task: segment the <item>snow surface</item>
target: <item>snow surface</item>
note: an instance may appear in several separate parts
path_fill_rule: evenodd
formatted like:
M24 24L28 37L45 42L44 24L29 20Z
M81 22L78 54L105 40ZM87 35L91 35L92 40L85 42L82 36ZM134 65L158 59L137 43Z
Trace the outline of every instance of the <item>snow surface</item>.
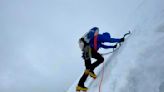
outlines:
M163 72L164 66L164 47L163 49L164 43L164 0L134 0L134 1L133 5L129 5L130 7L128 8L133 8L130 15L129 16L129 20L127 20L127 24L121 24L133 31L132 34L118 50L109 56L107 60L105 62L105 66L104 75L101 88L101 92L164 92L164 70ZM85 84L89 88L88 92L99 92L100 81L102 76L101 72L102 66L101 64L96 71L98 77L94 82L93 79L89 78ZM75 92L75 88L79 79L82 76L80 76L68 91L69 92ZM126 0L124 1L118 0L121 2L129 1L131 0Z

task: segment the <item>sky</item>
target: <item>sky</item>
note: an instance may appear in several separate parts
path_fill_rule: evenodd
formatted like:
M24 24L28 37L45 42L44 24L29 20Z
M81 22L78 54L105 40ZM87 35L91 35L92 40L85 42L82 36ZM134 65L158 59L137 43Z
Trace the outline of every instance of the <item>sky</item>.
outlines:
M3 92L22 92L34 92L38 91L49 92L54 92L54 90L61 92L67 90L70 86L78 77L83 72L84 66L83 61L81 57L81 52L78 46L78 39L86 32L91 28L95 26L100 27L100 33L105 32L110 32L112 37L122 37L124 33L129 30L130 26L125 27L127 18L136 7L134 3L136 2L140 2L143 0L126 0L129 2L119 2L119 0L55 0L0 0L0 64L0 91ZM128 8L133 6L134 8Z

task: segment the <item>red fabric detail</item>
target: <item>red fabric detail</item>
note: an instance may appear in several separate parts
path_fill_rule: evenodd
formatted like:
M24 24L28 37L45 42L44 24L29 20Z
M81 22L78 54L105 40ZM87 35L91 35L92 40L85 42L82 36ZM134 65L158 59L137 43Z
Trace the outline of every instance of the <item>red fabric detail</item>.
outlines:
M95 32L94 37L94 48L97 52L97 40L98 34L99 33Z

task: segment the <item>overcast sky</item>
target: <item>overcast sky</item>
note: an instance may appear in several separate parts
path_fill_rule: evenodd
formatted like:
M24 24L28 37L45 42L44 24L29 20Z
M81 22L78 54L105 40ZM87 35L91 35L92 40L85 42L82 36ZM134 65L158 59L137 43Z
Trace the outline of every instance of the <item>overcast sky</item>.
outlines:
M118 3L120 1L110 0L0 0L0 92L40 92L38 91L48 92L62 92L68 89L71 85L82 73L84 68L83 61L81 57L81 52L78 46L78 39L86 32L91 28L95 26L100 27L100 33L107 31L111 33L114 37L118 36L122 36L124 32L128 31L128 28L124 28L124 24L126 24L127 17L132 9L127 7L127 2ZM130 6L134 5L136 0L127 0Z

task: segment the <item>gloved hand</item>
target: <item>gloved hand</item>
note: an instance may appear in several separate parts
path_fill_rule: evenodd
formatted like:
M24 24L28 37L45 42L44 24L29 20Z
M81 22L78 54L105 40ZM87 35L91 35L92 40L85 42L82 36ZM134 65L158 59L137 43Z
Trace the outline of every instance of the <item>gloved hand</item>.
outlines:
M117 44L116 43L113 47L113 48L117 48Z
M121 37L120 42L124 42L124 38L122 38Z

